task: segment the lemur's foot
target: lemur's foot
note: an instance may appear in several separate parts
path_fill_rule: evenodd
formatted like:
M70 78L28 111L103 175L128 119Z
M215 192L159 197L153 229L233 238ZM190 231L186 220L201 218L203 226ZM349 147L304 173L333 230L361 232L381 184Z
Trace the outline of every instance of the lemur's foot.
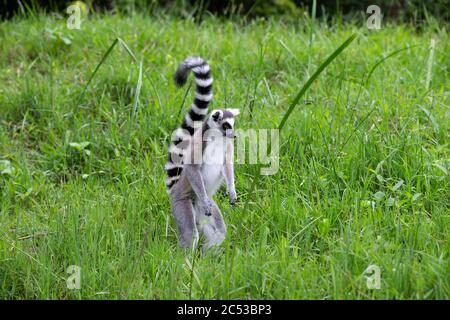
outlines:
M230 205L234 206L237 202L237 196L235 192L231 193L230 194L230 201L229 199Z

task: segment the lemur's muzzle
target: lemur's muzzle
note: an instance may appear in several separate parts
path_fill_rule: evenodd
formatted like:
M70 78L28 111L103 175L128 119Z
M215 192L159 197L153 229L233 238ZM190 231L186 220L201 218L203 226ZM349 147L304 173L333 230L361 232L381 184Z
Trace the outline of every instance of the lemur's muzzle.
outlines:
M236 137L234 133L234 130L232 129L228 129L226 130L224 135L228 138L230 138L234 139Z

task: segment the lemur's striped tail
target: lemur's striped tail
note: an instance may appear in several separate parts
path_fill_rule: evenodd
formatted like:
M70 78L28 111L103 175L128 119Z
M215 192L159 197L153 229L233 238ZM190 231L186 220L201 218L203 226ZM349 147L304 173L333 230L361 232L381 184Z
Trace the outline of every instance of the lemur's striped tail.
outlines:
M212 85L213 79L211 76L210 67L201 57L189 57L181 63L176 72L174 78L175 82L179 87L186 83L189 73L192 69L195 78L196 86L196 95L189 112L187 113L181 126L175 133L175 141L173 141L169 149L169 159L165 166L168 176L166 184L169 191L175 184L181 175L183 163L183 149L187 146L182 143L192 136L194 132L194 121L203 121L208 112L208 106L213 97L212 92ZM186 138L187 133L189 134Z

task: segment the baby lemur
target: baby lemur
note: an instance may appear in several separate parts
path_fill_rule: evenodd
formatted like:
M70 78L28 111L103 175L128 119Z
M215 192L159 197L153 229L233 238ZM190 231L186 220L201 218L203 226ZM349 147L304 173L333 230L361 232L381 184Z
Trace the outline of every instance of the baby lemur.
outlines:
M224 240L226 233L226 226L218 206L212 198L225 179L232 206L236 201L236 193L234 183L233 157L234 119L239 113L239 109L217 109L208 114L208 106L212 98L212 79L209 65L201 57L188 57L178 68L175 74L175 82L179 87L186 83L190 70L194 74L196 86L196 94L195 99L181 126L174 133L169 151L169 159L165 166L168 176L166 183L171 200L171 210L180 231L180 243L182 247L191 247L197 243L200 230L205 239L204 250L220 244Z

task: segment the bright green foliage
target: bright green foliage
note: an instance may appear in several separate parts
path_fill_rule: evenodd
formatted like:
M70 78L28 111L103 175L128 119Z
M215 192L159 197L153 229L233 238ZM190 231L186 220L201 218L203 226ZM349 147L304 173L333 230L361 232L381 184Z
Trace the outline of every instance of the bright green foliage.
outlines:
M318 20L286 24L275 20L256 20L245 26L209 17L200 24L167 17L147 17L93 16L81 25L82 30L68 30L63 18L40 16L0 22L0 298L114 299L125 298L165 299L169 298L284 299L449 298L450 282L449 248L449 69L450 63L448 30L431 21L420 33L407 26L385 25L378 31L367 30L364 24L327 26ZM277 128L297 93L322 62L355 32L358 36L320 75L292 111L280 135L280 170L276 175L259 177L255 187L256 165L236 165L236 185L241 204L231 209L224 191L216 196L229 228L221 255L208 255L182 251L177 245L177 231L171 216L163 169L171 132L178 126L192 99L192 90L180 115L180 107L186 90L177 89L171 80L178 63L188 55L200 55L210 62L215 80L213 107L241 108L237 128ZM373 263L381 268L381 290L368 290L364 270ZM67 268L71 265L81 266L81 290L66 289ZM113 42L117 41L85 90L91 75ZM430 39L436 38L436 46L430 63ZM429 73L429 91L425 90Z

